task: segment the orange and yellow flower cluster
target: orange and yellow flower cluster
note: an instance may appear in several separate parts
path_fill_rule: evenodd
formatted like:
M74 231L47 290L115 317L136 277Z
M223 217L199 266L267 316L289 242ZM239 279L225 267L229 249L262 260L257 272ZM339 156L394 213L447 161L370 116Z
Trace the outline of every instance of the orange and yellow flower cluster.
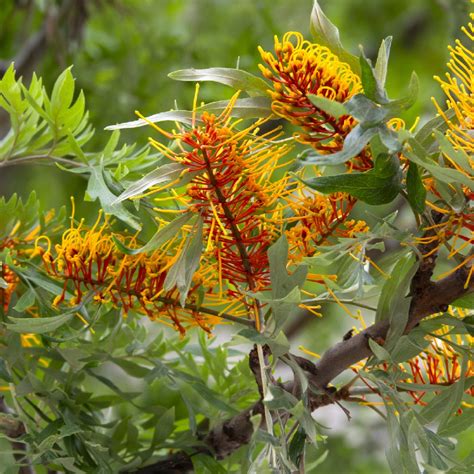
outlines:
M349 114L336 118L322 110L312 103L310 96L314 95L343 103L362 90L361 79L353 72L348 64L342 61L326 47L306 41L299 32L287 32L281 41L275 36L274 55L259 48L262 59L268 67L260 65L261 73L274 84L269 91L272 101L272 109L275 114L289 121L300 129L294 135L300 143L308 144L321 153L330 154L341 150L346 137L356 124L356 120ZM363 171L373 167L369 150L363 150L360 155L350 161L349 166L354 169Z
M210 276L203 277L198 271L189 293L188 304L184 306L179 305L179 295L176 288L165 290L164 283L169 269L176 260L177 256L170 252L170 248L189 230L186 226L169 242L162 248L149 254L141 253L134 255L126 255L118 249L109 230L106 223L100 224L100 217L90 230L80 222L76 227L72 218L72 226L64 232L61 242L54 247L54 251L39 248L46 272L63 284L63 292L55 298L53 305L57 306L67 300L70 305L77 305L84 301L86 295L92 296L93 302L100 304L109 303L113 306L122 308L125 315L131 310L145 314L152 320L159 320L184 333L186 327L198 325L207 331L218 319L214 314L202 314L197 307L197 290L205 279L208 286ZM135 237L114 234L115 238L132 247L136 246Z

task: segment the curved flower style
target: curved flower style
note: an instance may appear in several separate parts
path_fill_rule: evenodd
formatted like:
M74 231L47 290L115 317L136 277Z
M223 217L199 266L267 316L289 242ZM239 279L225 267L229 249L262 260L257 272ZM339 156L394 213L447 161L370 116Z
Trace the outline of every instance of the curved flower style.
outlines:
M31 246L40 231L40 225L36 223L26 230L19 219L15 222L9 222L12 226L2 237L3 240L0 240L0 251L6 249L10 249L11 255L14 262L18 256L25 255L29 255L32 253ZM7 284L7 288L0 288L0 305L5 313L8 311L12 296L15 292L20 280L18 276L7 264L0 262L0 276ZM45 223L51 222L55 212L51 211L45 214Z
M348 217L356 201L353 197L345 193L336 193L329 195L322 195L316 192L298 189L288 201L288 206L292 212L292 217L283 218L285 222L291 224L286 232L290 245L291 257L297 261L306 256L311 256L317 251L317 247L324 244L330 236L343 237L352 237L355 233L367 231L369 227L362 221L347 221Z
M407 382L418 384L452 385L458 381L462 375L460 362L461 357L450 343L450 341L459 345L472 346L474 338L467 336L463 337L459 335L453 340L452 336L445 335L446 340L434 339L428 348L413 359L402 365L403 369L412 374ZM409 391L410 396L413 398L416 404L424 405L428 404L423 399L427 392L416 390L418 391ZM474 376L474 363L468 360L468 365L466 371L465 376L470 377ZM474 398L474 387L470 386L465 392ZM471 402L463 404L470 407L474 406Z
M463 153L467 162L464 167L445 153L444 158L449 165L471 178L474 165L473 155L474 151L474 60L472 49L457 39L454 47L449 46L450 54L450 59L447 65L451 73L447 72L445 81L435 76L446 96L447 111L443 111L437 102L433 99L436 109L445 122L448 128L445 135L455 149ZM430 243L437 240L440 245L451 239L450 243L451 247L448 258L456 257L458 261L455 267L439 277L443 277L463 266L470 267L466 284L466 288L474 271L473 261L474 257L470 251L474 243L474 193L466 187L463 188L466 204L463 210L459 212L444 208L428 202L431 207L443 215L441 222L425 229L434 231L430 236L418 239L422 243ZM467 42L472 46L474 38L474 25L470 22L467 27L461 28L467 38ZM431 182L427 185L436 196L441 197L436 188L436 182ZM448 117L449 112L454 113L454 118ZM438 250L438 245L432 252Z
M286 145L277 145L272 142L278 135L278 130L264 135L258 135L259 127L264 121L258 121L243 131L235 128L241 120L231 121L230 114L238 94L231 99L227 108L218 116L204 112L198 119L194 118L191 129L181 128L178 132L168 133L151 124L159 131L172 140L177 147L170 148L153 139L151 143L173 161L181 164L185 174L193 176L182 193L176 196L183 209L191 209L203 218L206 241L206 251L217 263L221 292L224 280L234 288L244 285L248 290L257 291L269 285L269 273L267 249L281 233L274 223L265 216L274 212L280 199L291 192L287 177L276 179L273 174L279 167L287 165L282 160L290 148ZM158 194L172 187L172 182L154 190Z
M450 119L435 100L433 99L436 108L448 127L446 136L456 148L465 151L468 156L472 166L474 166L473 156L474 148L473 134L474 130L474 57L472 51L472 47L474 39L474 23L470 23L461 29L467 38L465 45L457 38L454 47L449 45L450 59L447 65L451 73L447 72L445 81L435 76L446 96L447 110L455 112L455 120ZM451 164L459 169L456 163L450 160ZM471 19L474 19L474 14L471 14ZM461 167L460 172L466 172Z
M309 144L321 153L334 153L342 148L344 139L356 124L356 120L347 114L336 119L320 109L311 102L310 95L315 95L343 103L362 90L360 78L351 70L348 64L343 62L326 47L306 41L299 32L287 32L281 42L275 36L275 56L259 47L259 51L263 60L269 67L259 65L262 75L273 82L273 89L269 90L272 100L272 110L279 116L302 128L305 132L295 132L295 138L302 143ZM360 155L352 160L351 165L354 169L365 170L372 167L372 162L368 151L364 150Z
M5 264L0 262L0 276L7 284L7 288L0 288L0 304L6 314L10 304L11 298L18 284L19 280L18 276L11 270L9 266ZM0 244L0 250L7 248L13 249L16 245L12 239L8 239L1 243Z
M174 250L170 252L173 246L188 229L186 227L165 246L149 255L142 253L135 255L126 255L119 251L111 234L106 231L106 224L99 226L100 217L91 229L87 229L82 222L76 227L72 224L63 234L61 243L56 244L53 252L49 249L45 251L38 247L43 259L45 269L50 275L63 283L63 292L55 298L53 305L58 305L68 299L69 304L76 305L81 303L86 295L92 294L93 301L99 304L109 303L113 306L122 308L125 315L131 310L146 314L151 320L170 321L172 326L183 334L187 326L199 326L207 331L221 319L217 317L218 311L213 314L205 314L197 309L197 288L203 283L207 286L212 286L211 275L196 274L189 295L187 305L180 306L177 289L165 290L164 284L168 270L180 255ZM136 246L134 237L115 234L115 238L130 246Z

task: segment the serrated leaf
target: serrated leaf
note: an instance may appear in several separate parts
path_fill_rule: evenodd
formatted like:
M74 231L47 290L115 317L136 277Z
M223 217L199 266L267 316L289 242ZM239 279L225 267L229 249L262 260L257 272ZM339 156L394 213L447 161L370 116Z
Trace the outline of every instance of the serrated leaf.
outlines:
M193 68L175 71L168 74L171 79L182 81L190 81L194 82L205 81L210 81L220 83L232 87L237 90L242 90L252 95L265 95L268 88L268 84L264 80L241 69L214 67L216 68L198 69Z
M25 318L9 317L10 325L8 322L6 325L9 330L19 333L25 333L44 334L55 330L72 320L74 316L72 313L66 313L61 315L44 318Z
M308 186L324 194L331 194L337 192L345 192L371 205L377 205L389 203L397 196L401 188L401 173L399 163L397 157L384 154L377 157L374 168L368 171L360 173L347 173L339 175L328 176L324 176L302 181Z

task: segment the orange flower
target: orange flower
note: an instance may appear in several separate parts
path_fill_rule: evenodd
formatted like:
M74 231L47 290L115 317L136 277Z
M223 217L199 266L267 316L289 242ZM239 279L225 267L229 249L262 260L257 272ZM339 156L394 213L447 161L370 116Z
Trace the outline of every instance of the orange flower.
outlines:
M125 315L132 310L146 315L152 320L158 320L170 325L184 334L186 327L199 326L207 331L220 320L217 311L207 314L198 310L198 301L197 288L204 283L209 286L209 275L196 274L185 305L181 307L176 287L165 291L164 284L168 270L180 255L173 246L176 242L184 240L184 234L190 230L185 226L168 244L148 255L144 253L133 255L127 255L119 251L113 240L112 235L106 229L106 223L99 226L100 217L91 229L87 229L81 222L76 228L73 223L63 234L61 242L55 246L54 252L41 250L44 268L53 277L62 282L64 291L54 299L53 305L58 305L64 302L69 293L69 304L76 305L84 301L85 295L92 295L92 302L96 304L110 304L115 307L121 307ZM136 247L135 237L116 234L115 237L127 246Z
M349 214L355 204L356 200L346 193L336 193L329 195L323 195L316 192L304 189L300 189L288 199L288 206L294 215L283 219L290 227L286 232L293 258L299 260L303 257L312 255L317 251L317 247L324 244L329 237L351 237L357 229L366 231L367 227L357 226L354 221L347 221Z
M230 101L226 109L218 116L204 112L199 117L195 107L192 127L169 133L152 124L158 131L174 141L175 147L169 148L155 140L151 140L152 144L167 156L170 160L181 164L184 170L183 174L193 176L182 193L176 196L183 209L191 209L203 218L206 243L206 252L217 264L221 292L224 284L231 288L230 292L235 296L243 295L239 289L243 285L248 290L257 291L269 285L269 271L267 249L281 233L266 216L276 211L278 200L292 191L288 188L288 178L275 179L274 171L286 163L280 163L290 149L287 145L278 145L272 142L279 135L278 130L264 135L258 135L259 127L264 121L260 120L241 131L237 127L241 120L232 120L230 115L238 93ZM154 190L158 194L170 188L176 183L170 183Z
M272 100L272 109L274 113L304 130L295 134L296 139L302 143L310 145L321 153L332 153L341 150L345 138L356 124L356 120L352 116L346 115L336 118L329 115L311 102L309 95L315 95L343 103L362 90L360 78L350 69L349 65L343 62L327 48L304 40L302 34L295 32L287 32L281 42L275 37L275 56L259 47L261 57L269 67L259 66L264 76L273 82L273 89L269 90ZM353 169L364 170L372 167L372 162L368 151L363 151L358 157L352 160Z
M449 343L451 336L445 335L446 341L436 339L432 340L430 346L415 358L402 365L402 368L408 372L411 372L410 383L421 384L451 385L457 382L461 376L461 371L460 356ZM427 392L418 390L409 392L410 396L414 399L416 404L425 405L428 404L422 400ZM468 336L464 337L458 336L456 342L458 345L472 345L474 338ZM474 375L474 363L469 361L465 376L470 377ZM469 396L474 396L474 388L472 386L465 391Z
M449 45L450 59L447 65L451 73L446 73L446 79L443 80L436 76L435 79L439 82L446 97L447 110L455 113L455 119L450 119L433 98L437 110L448 126L446 136L456 149L463 150L468 156L472 166L474 166L473 156L474 148L473 134L474 130L474 59L472 51L474 36L474 25L470 23L461 29L468 39L465 45L457 38L454 47ZM456 163L451 161L452 165L464 172ZM470 14L471 19L474 19L474 14Z

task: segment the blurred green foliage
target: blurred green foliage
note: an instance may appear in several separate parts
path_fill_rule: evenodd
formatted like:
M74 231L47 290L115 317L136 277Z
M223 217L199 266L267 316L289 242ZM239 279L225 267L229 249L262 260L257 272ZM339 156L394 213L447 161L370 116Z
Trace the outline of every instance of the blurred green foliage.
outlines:
M88 15L80 25L70 21L64 29L58 28L48 31L45 49L32 59L36 72L42 76L48 90L65 66L73 63L76 88L84 90L92 122L97 130L92 142L98 149L108 141L109 133L102 130L106 125L132 120L136 109L147 115L175 107L175 99L179 98L179 108L189 108L194 89L193 85L173 81L166 76L175 69L214 67L240 67L257 74L260 60L256 45L271 49L274 35L280 35L289 30L299 30L308 36L309 14L313 3L309 0L290 1L284 0L129 0L94 1L85 2ZM423 85L417 105L405 117L409 125L419 116L433 110L429 100L432 95L440 96L440 91L432 76L444 72L448 44L466 17L467 3L457 0L342 0L336 1L320 1L326 13L340 29L344 44L357 55L357 45L363 43L367 55L374 58L381 40L388 35L394 35L388 81L388 91L393 97L401 96L413 69ZM67 202L70 195L78 196L79 214L95 214L96 205L82 203L86 181L62 172L54 167L12 167L1 172L0 185L3 195L8 196L16 192L25 197L34 189L45 208L58 207ZM64 2L43 0L29 1L3 0L0 12L0 57L6 62L18 56L32 35L51 24L48 19L51 12L59 10ZM385 461L372 457L368 459L350 439L333 437L330 441L331 456L316 469L320 473L347 472L347 465L355 473L386 472ZM152 383L142 394L143 402L148 403L159 397L163 405L173 404L180 413L185 407L177 403L177 393ZM231 91L222 86L207 83L201 88L200 100L209 101L229 97ZM123 133L126 139L144 144L150 131L143 128ZM342 323L332 319L333 327L323 329L330 332ZM78 25L82 31L73 31ZM25 71L26 80L31 72Z

